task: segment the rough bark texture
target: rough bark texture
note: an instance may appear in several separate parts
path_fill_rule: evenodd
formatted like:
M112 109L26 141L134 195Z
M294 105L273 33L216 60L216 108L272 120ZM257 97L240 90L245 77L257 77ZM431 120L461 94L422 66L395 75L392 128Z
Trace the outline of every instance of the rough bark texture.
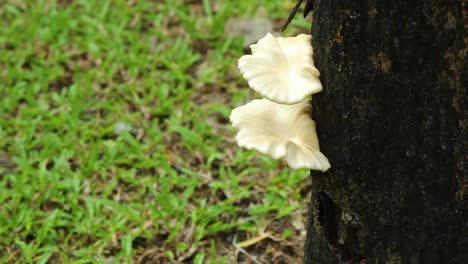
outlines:
M304 258L306 263L468 263L467 200L468 189L466 167L468 134L466 85L468 73L465 68L467 47L467 1L405 0L314 0L313 31L314 60L320 71L324 91L313 98L314 113L322 150L332 163L332 169L323 174L313 173L312 205Z

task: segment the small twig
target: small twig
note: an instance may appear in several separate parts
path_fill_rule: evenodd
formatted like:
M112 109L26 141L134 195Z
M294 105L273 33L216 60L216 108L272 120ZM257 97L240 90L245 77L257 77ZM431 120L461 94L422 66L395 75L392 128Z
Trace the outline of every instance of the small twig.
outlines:
M180 264L181 263L195 254L198 248L198 246L194 245L192 245L186 253L180 256L177 260Z
M142 264L146 257L147 257L157 252L161 251L161 249L159 248L154 248L149 250L148 250L143 253L138 259L136 263L138 264Z
M292 10L288 18L283 26L281 31L283 32L288 26L294 18L296 14L299 9L301 4L302 4L303 0L297 0L296 4ZM303 15L304 18L312 11L313 7L313 0L306 0L306 2Z
M236 241L237 239L237 235L235 235L233 239L232 244L237 250L245 255L251 260L255 263L258 264L265 264L263 263L257 259L257 257L251 255L245 250L237 245Z
M281 31L283 32L291 22L296 14L299 8L303 1L304 0L297 0L296 4L293 8L288 18L283 26Z

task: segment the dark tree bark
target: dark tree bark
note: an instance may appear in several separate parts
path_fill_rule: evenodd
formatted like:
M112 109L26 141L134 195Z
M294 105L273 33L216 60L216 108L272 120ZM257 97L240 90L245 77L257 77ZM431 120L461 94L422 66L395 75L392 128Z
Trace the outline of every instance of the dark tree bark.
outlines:
M330 160L332 168L324 174L312 173L313 189L307 240L305 246L304 263L468 263L467 182L466 168L468 134L466 85L468 73L465 68L467 47L467 2L460 0L314 0L312 31L315 63L320 71L324 90L313 97L314 118L316 122L322 151Z

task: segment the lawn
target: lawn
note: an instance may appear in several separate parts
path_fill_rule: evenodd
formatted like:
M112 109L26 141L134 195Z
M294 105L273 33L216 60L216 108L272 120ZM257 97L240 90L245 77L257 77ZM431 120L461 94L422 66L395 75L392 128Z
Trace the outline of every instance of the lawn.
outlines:
M235 131L229 125L230 110L260 96L250 91L236 68L237 59L245 53L241 39L225 35L225 23L232 17L269 17L278 31L296 1L273 0L217 1L55 0L6 0L0 6L0 263L253 263L299 263L301 258L310 181L307 170L291 171L280 162L237 147L234 140ZM283 36L290 36L309 31L310 21L298 16Z

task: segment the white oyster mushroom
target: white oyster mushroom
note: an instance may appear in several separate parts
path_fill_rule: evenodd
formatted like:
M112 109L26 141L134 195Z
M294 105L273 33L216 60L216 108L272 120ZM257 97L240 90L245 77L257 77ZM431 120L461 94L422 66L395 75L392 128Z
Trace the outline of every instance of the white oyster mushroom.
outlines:
M301 169L306 168L314 170L325 171L331 167L327 158L320 152L318 139L316 131L315 123L309 116L311 104L307 101L296 104L290 105L279 104L265 99L258 99L237 108L232 111L230 118L233 127L239 130L236 139L239 146L249 149L253 149L277 159L284 159L292 169Z
M250 87L266 98L272 101L283 104L293 104L298 103L306 99L309 95L320 92L323 89L319 78L320 74L313 61L313 49L311 45L312 36L301 34L295 37L289 37L285 38L281 37L276 38L269 33L266 36L251 46L252 55L245 55L240 58L238 62L238 67L244 77L248 82Z

